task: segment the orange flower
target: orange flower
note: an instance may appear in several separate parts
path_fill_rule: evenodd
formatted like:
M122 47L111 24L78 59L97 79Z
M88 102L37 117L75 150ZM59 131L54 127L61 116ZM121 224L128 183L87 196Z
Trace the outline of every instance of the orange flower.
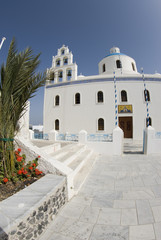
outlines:
M3 180L4 183L7 183L8 181L7 177L6 179L5 177Z
M20 175L22 174L22 170L18 170L17 174Z

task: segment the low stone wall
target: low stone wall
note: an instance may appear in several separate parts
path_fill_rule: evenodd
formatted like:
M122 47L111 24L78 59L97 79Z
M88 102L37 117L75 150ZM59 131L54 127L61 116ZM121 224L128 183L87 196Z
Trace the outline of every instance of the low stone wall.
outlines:
M34 198L36 197L36 193L39 197L39 201L36 201L35 205L27 201L27 206L29 206L24 213L15 219L15 220L3 229L1 225L0 239L7 240L22 240L39 239L40 235L42 234L44 230L58 212L61 207L66 203L67 199L67 189L66 180L64 177L56 176L49 174L50 176L46 178L46 186L51 183L52 179L56 178L55 184L55 188L48 190L50 191L43 196L41 194L41 185L43 190L45 186L44 184L45 178L43 181L39 180L28 187L31 188L31 192L33 193L35 188L37 188L38 184L37 182L40 181L40 196L38 192L35 192ZM8 216L6 217L12 219L13 213L9 213L5 207L5 200L0 203L0 209L2 209L2 214L0 210L0 218L4 218L4 214ZM18 211L20 210L15 208L15 200L14 196L6 200L7 202L7 206L13 211ZM24 198L25 189L18 193L17 192L18 198L17 196L17 201ZM17 207L21 205L22 206L23 199L19 204L17 203ZM37 187L33 185L37 183ZM13 204L13 208L11 208L12 206ZM6 214L5 214L5 210L6 210Z

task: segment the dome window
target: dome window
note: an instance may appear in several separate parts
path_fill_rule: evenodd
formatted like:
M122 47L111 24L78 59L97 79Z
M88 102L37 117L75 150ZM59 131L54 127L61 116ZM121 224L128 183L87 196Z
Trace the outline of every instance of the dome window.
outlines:
M132 67L133 71L135 71L135 67L134 63L132 63Z
M100 90L97 94L97 102L99 103L103 103L104 101L103 96L103 92L101 91Z
M148 101L150 101L150 94L148 90L144 90L144 98L145 102Z
M106 67L104 63L102 67L103 72L107 71L106 70Z
M121 101L123 102L127 102L127 92L124 90L122 90L121 93Z
M57 118L55 121L55 130L59 130L59 120Z
M60 98L58 94L55 98L55 106L59 106L60 102Z
M80 93L76 93L75 96L75 104L80 104Z
M103 118L99 118L98 121L98 130L102 130L100 131L104 130L104 119Z
M122 64L120 60L116 60L116 64L117 68L122 68Z

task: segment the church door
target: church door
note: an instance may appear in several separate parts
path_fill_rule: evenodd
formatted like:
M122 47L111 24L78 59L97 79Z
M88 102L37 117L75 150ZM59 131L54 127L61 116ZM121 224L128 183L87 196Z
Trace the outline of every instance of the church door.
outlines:
M119 117L119 127L123 130L124 134L124 138L132 138L133 136L133 126L132 117Z

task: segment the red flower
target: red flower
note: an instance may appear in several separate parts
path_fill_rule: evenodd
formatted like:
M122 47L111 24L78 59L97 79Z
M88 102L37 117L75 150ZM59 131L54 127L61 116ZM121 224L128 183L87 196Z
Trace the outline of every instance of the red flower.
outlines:
M34 167L36 167L36 164L34 163L31 165Z
M21 152L21 149L20 148L16 149L19 151L17 152Z
M7 177L6 179L5 177L3 180L4 183L7 183L8 181Z
M30 177L30 175L27 175L27 177Z
M18 170L17 174L20 175L22 174L22 170Z
M20 157L17 157L17 161L20 162L22 162L20 161L24 158Z
M40 155L37 157L40 158Z
M24 170L23 173L24 174L26 175L28 173L27 170Z
M30 165L29 170L32 170L34 168L31 166Z

